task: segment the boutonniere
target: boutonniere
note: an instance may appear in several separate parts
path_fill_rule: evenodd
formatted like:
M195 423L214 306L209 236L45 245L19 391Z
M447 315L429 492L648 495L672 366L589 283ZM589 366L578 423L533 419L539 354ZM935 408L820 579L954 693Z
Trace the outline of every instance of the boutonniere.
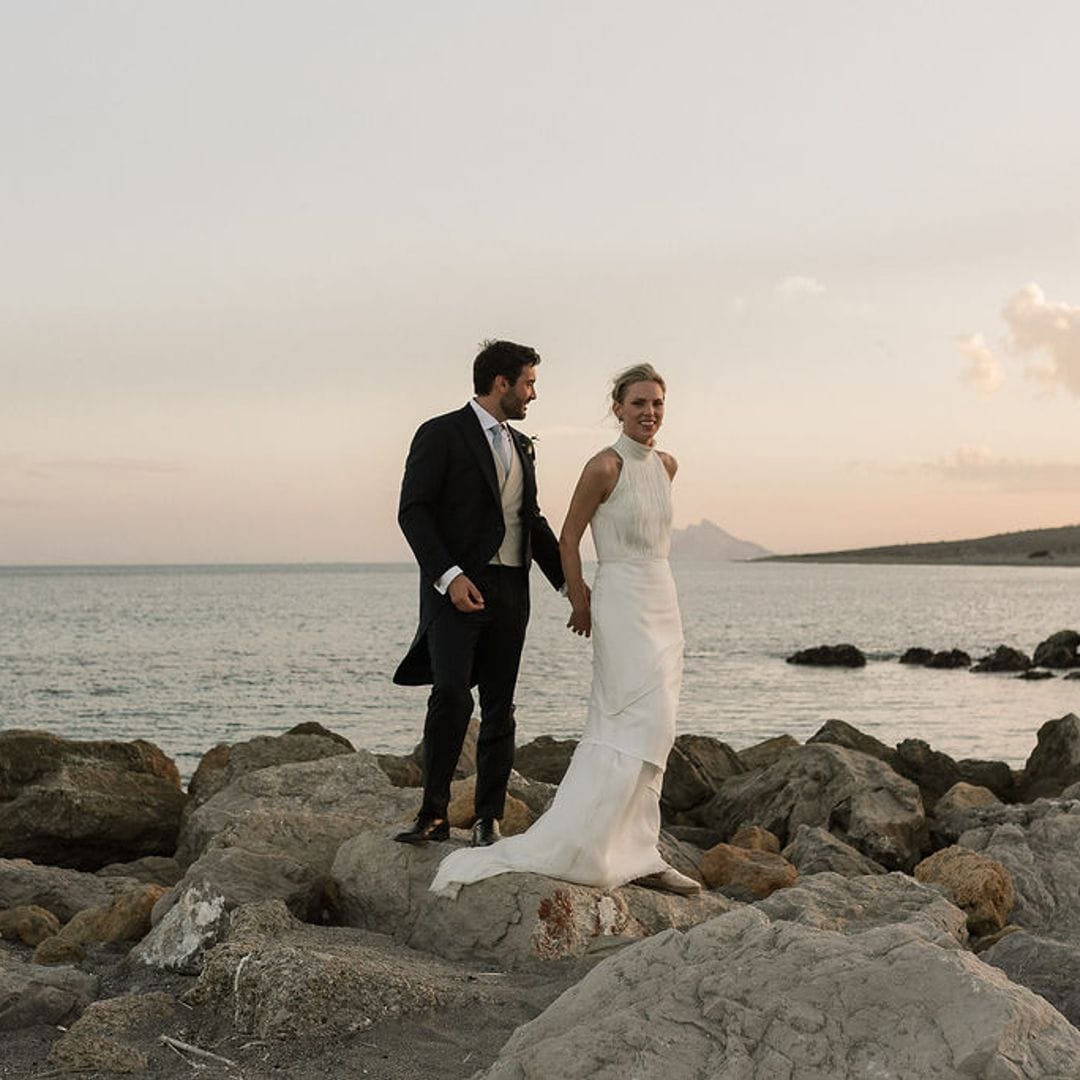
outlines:
M520 444L522 449L531 460L535 460L536 453L535 444L538 440L540 436L533 436L521 432L517 432L521 440Z

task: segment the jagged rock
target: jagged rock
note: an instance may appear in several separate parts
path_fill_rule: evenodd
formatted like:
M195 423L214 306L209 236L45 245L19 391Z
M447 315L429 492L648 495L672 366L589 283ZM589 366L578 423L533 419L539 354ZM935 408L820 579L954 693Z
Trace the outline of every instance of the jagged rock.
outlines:
M32 961L35 965L75 965L81 963L85 958L86 952L82 944L73 940L54 935L43 940L34 950Z
M138 739L132 742L67 740L45 732L10 730L0 732L0 857L29 858L40 863L92 871L110 862L131 860L146 855L170 855L174 850L185 798L175 764L154 745Z
M1075 975L1080 969L1080 944L1061 942L1031 934L1021 930L1003 937L989 948L980 953L980 958L985 962L999 968L1014 982L1026 987L1046 999L1075 1026L1080 1026L1080 986Z
M928 665L934 655L934 650L923 647L910 647L904 652L900 658L900 663L904 664L924 666Z
M447 817L452 827L461 828L470 828L476 819L475 808L476 774L451 783L451 800L448 808ZM503 816L500 820L500 827L503 835L510 836L525 832L537 817L526 804L508 792L506 797Z
M739 829L730 839L730 844L735 847L740 847L750 850L757 850L779 854L781 846L778 838L772 833L767 830L755 825L750 825Z
M30 947L35 947L48 938L58 933L61 927L60 921L52 912L35 905L22 905L8 909L0 909L0 937L12 941L17 940Z
M691 843L681 840L665 830L661 830L657 846L662 858L671 866L685 875L701 882L702 878L699 868L703 849L699 848Z
M812 736L808 739L807 743L826 743L840 746L872 756L892 766L896 759L896 751L879 740L860 731L852 725L838 719L830 719Z
M944 886L956 905L966 913L968 930L974 936L979 937L994 933L1005 926L1015 902L1015 894L1010 874L1001 863L963 847L951 846L935 853L916 866L914 876L920 882Z
M1080 781L1080 717L1070 713L1058 719L1048 721L1041 726L1037 735L1037 744L1027 760L1021 782L1024 801L1029 802L1041 797L1053 797L1060 794L1067 786Z
M130 959L162 970L193 974L201 971L206 951L219 941L225 932L228 917L225 898L210 887L196 885L179 893L173 904L145 938L131 950Z
M964 947L968 940L965 914L937 888L919 883L907 875L897 872L876 876L845 877L835 873L825 872L803 877L790 888L778 891L754 906L773 920L780 919L829 931L854 934L899 923L918 927L921 937L947 948Z
M477 744L480 726L480 720L478 716L470 718L454 774L454 779L462 779L475 773L476 767ZM422 738L414 747L410 755L415 764L422 770L424 765L424 746Z
M694 809L711 799L720 783L732 776L745 772L746 768L735 751L725 743L708 736L688 734L678 736L669 754L663 779L661 810L664 821L692 824L692 813Z
M738 751L738 756L746 771L754 771L766 768L772 765L790 751L797 749L802 745L792 736L786 734L765 740L748 748Z
M1015 794L1015 780L1012 770L1003 762L994 762L975 759L954 760L948 755L932 749L924 740L908 738L897 745L891 764L895 771L918 785L928 812L933 810L939 798L957 783L964 782L986 787L1001 799L1007 799Z
M994 807L968 812L969 818L982 822L963 833L956 842L1002 864L1011 875L1016 896L1011 921L1032 933L1080 944L1080 861L1076 854L1080 849L1080 803L1039 800L1028 805Z
M141 884L133 878L105 877L69 869L37 865L25 859L14 860L0 859L0 908L10 908L28 905L39 906L53 913L62 923L66 923L80 911L89 908L108 906L114 898Z
M151 910L165 891L161 885L140 885L115 899L108 907L87 909L78 913L62 928L57 936L41 943L34 962L54 962L62 946L81 947L91 943L133 942L142 939L151 929Z
M782 852L783 856L796 867L802 876L831 872L847 877L886 874L885 868L868 858L821 827L815 826L799 825L792 841Z
M185 873L175 858L160 856L148 856L141 859L126 863L112 863L96 871L97 876L110 877L122 877L139 881L148 884L155 884L168 887L177 883Z
M269 901L237 910L232 917L225 941L211 950L197 985L184 997L186 1001L229 1015L238 1033L264 1039L343 1035L365 1028L378 1021L429 1010L436 1006L484 1005L487 998L481 980L468 980L462 970L354 929L307 926L291 918L279 901Z
M0 1031L9 1031L41 1024L55 1025L67 1023L90 1003L96 995L99 984L98 977L68 968L48 968L28 964L0 950Z
M515 770L511 770L507 788L508 794L524 803L536 818L545 813L553 800L557 789L556 785L523 776Z
M1080 633L1073 630L1063 630L1052 635L1037 646L1033 655L1033 663L1038 666L1059 669L1067 669L1080 667Z
M749 900L763 899L777 890L792 886L798 877L798 870L779 854L762 850L754 850L721 843L705 852L700 865L701 877L710 888L720 889L733 898Z
M206 753L200 761L189 784L190 803L187 809L188 814L241 776L260 769L291 763L316 760L354 752L352 744L344 737L315 725L304 725L306 733L298 733L296 729L277 736L260 736L231 745L219 744Z
M505 874L464 887L454 901L427 891L440 859L454 848L452 844L430 844L422 849L396 843L381 833L370 831L355 836L341 846L332 871L338 890L338 923L389 934L402 944L451 959L491 962L511 968L528 968L589 951L605 940L639 938L668 927L690 925L732 908L731 900L709 893L683 898L630 885L608 891L566 883L534 874Z
M957 811L1001 804L1000 801L990 788L958 781L943 794L934 805L934 816L946 815Z
M540 1077L580 1080L636 1076L707 1080L716 1077L774 1077L864 1080L871 1076L948 1080L970 1078L1075 1076L1080 1034L1046 1002L963 950L928 941L917 925L890 925L852 935L836 934L780 920L771 922L761 910L748 908L712 920L683 934L667 933L624 949L601 963L532 1022L516 1030L483 1080Z
M1030 669L1014 677L1026 681L1041 681L1055 678L1054 672L1038 669Z
M145 994L128 994L91 1003L82 1015L52 1047L49 1054L50 1064L73 1073L96 1071L114 1073L128 1073L145 1070L149 1065L148 1055L135 1043L156 1040L163 1022L174 1017L178 1007L177 1001L169 994L156 992ZM142 1034L142 1040L137 1040L137 1034Z
M772 831L786 845L801 823L826 828L886 868L910 868L920 858L929 838L918 789L873 757L832 745L820 743L804 746L764 770L728 780L701 814L703 821L727 837L744 825L757 824Z
M996 647L994 652L980 659L971 669L974 673L1001 672L1023 672L1032 667L1032 660L1026 654L1019 650L1002 644Z
M926 667L937 669L947 669L968 668L972 665L972 660L969 654L961 649L953 649L936 652L927 663Z
M390 826L413 816L418 809L416 793L394 787L372 754L361 751L309 761L264 768L241 776L186 817L176 856L184 866L194 862L213 841L215 847L241 847L265 853L276 852L321 872L328 871L340 842L366 826L380 824Z
M540 736L530 742L516 748L514 759L514 767L517 772L528 778L556 785L561 782L577 744L577 740L569 739L561 740L548 736Z
M376 754L377 761L395 787L412 788L423 786L423 768L409 755L380 754Z
M788 663L800 665L827 666L836 666L853 668L866 666L866 657L858 648L850 644L839 644L837 645L822 645L798 651L787 659Z

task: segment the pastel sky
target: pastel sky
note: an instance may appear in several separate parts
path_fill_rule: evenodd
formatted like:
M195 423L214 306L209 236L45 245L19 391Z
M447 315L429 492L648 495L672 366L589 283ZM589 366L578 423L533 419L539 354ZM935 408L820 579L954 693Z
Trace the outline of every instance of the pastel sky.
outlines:
M520 427L537 437L542 505L557 530L582 461L615 435L606 417L607 380L619 367L648 358L668 377L668 418L660 441L678 457L677 524L709 518L740 537L786 552L959 537L1080 522L1080 141L1076 137L1078 5L1064 2L711 2L427 0L399 3L257 0L13 0L0 14L0 564L406 559L394 516L402 462L415 425L468 399L472 358L483 337L510 337L540 350L539 398Z

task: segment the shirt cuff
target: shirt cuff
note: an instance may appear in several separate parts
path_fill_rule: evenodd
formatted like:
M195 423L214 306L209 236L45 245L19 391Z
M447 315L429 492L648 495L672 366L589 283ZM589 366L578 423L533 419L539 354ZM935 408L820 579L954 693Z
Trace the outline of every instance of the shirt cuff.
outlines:
M463 573L462 569L459 566L455 565L450 568L434 583L434 587L439 594L445 595L451 582L459 575Z

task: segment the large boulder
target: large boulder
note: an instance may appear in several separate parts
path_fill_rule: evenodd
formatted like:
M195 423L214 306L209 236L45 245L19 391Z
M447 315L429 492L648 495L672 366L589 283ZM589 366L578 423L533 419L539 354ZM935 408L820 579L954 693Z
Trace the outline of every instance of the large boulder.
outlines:
M788 657L786 663L802 665L856 668L866 666L866 655L855 646L847 643L834 645L822 645L800 650Z
M61 928L60 920L51 912L36 905L23 905L0 910L0 939L11 941L19 941L23 944L32 947L38 946L45 940L58 934Z
M738 751L738 756L746 772L767 768L791 751L797 749L801 746L800 742L789 734L778 735Z
M702 857L700 868L701 877L710 888L717 888L735 899L746 900L763 899L777 890L791 886L798 877L798 870L779 853L722 843L706 851Z
M124 1074L146 1070L150 1063L148 1053L139 1045L155 1041L164 1023L174 1017L179 1007L175 998L163 991L146 994L128 994L93 1002L80 1017L52 1047L49 1054L49 1063L57 1067L60 1073L67 1076L97 1072Z
M534 874L504 874L464 887L453 901L428 891L440 859L455 847L450 842L418 848L396 843L378 831L359 833L341 846L332 870L338 893L338 923L388 934L403 944L450 959L489 962L516 969L528 969L595 950L613 939L634 940L673 926L688 926L733 908L733 901L710 893L681 897L636 886L607 890L571 884Z
M1001 969L1010 979L1042 996L1053 1005L1075 1026L1080 1027L1080 984L1077 979L1077 973L1080 969L1080 943L1061 942L1031 934L1021 930L1004 936L979 956L985 962Z
M0 858L28 858L40 863L92 871L110 862L126 861L147 855L171 855L175 847L185 798L176 766L159 748L146 741L75 741L36 731L12 730L0 732Z
M1005 926L1015 902L1015 894L1010 874L1002 864L979 853L960 846L951 846L935 853L917 865L914 871L915 880L924 883L941 885L959 908L965 912L969 933L980 938L995 933Z
M732 776L745 772L746 768L735 751L724 742L707 736L685 734L677 737L667 760L663 781L661 808L664 821L682 824L694 824L694 810L712 798L721 783Z
M789 842L801 824L826 828L887 869L908 869L916 863L927 845L926 823L918 789L874 757L833 745L817 743L787 754L767 769L727 780L701 814L704 824L729 837L744 825L757 824L775 833L783 845Z
M831 872L847 877L886 874L886 869L820 826L808 826L798 825L793 839L783 850L784 857L797 868L800 874L805 876Z
M866 734L847 722L837 719L829 719L817 732L806 741L810 743L826 743L857 751L879 759L892 767L896 758L896 751L871 735Z
M1037 744L1027 760L1021 781L1024 800L1029 802L1041 797L1053 797L1059 795L1067 786L1080 781L1080 716L1070 713L1058 719L1049 721L1042 725L1037 734Z
M966 651L956 648L946 650L942 650L934 653L925 666L936 669L946 669L969 668L972 663L972 658Z
M99 983L98 977L70 968L47 968L26 963L0 949L0 1032L39 1025L54 1025L66 1023L79 1014L96 996Z
M895 771L918 785L927 812L932 812L939 798L957 783L963 782L986 787L1004 801L1015 796L1015 776L1006 763L973 759L955 760L945 753L935 750L922 739L906 739L898 744L890 763Z
M27 905L35 905L50 911L64 924L82 910L107 906L116 898L139 884L139 880L129 877L115 876L105 877L69 869L37 865L25 859L0 859L0 909L11 908Z
M63 955L70 948L75 951L88 944L95 944L139 941L151 930L151 910L165 890L160 886L143 884L118 897L109 906L87 909L78 913L54 936L41 943L35 953L35 962L49 962L52 956Z
M1011 876L1016 898L1011 918L1013 923L1037 934L1064 941L1080 943L1080 828L1080 803L1039 800L1029 805L994 807L968 813L981 823L963 833L956 842L1003 865Z
M1032 667L1032 660L1026 654L1019 650L1003 644L996 647L993 653L979 659L971 669L974 673L1001 672L1024 672Z
M570 739L562 740L544 735L516 748L514 759L514 767L517 772L528 778L556 785L561 782L577 744L577 740Z
M1063 630L1052 635L1037 646L1033 656L1033 663L1038 666L1049 668L1064 669L1080 667L1080 633L1074 630Z
M260 736L231 745L219 744L206 753L200 761L189 784L189 813L241 776L260 769L290 763L315 760L355 752L352 744L342 736L316 724L305 724L278 736Z
M928 940L919 924L895 924L848 935L769 918L760 910L747 908L710 921L683 934L670 932L625 948L596 967L535 1020L517 1030L483 1078L489 1080L552 1077L568 1080L638 1076L707 1080L718 1076L858 1080L873 1076L952 1080L974 1077L1075 1077L1080 1035L1051 1005L962 949Z

